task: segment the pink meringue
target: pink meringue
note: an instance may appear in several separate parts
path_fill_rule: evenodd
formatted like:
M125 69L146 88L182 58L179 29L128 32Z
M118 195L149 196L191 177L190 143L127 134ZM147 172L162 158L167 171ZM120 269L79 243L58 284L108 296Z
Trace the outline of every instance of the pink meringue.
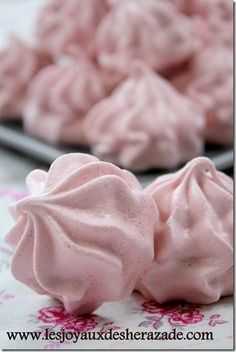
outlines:
M27 88L29 83L36 73L42 68L48 65L50 61L48 57L36 48L32 48L17 38L13 37L10 42L10 46L0 52L0 119L4 118L9 119L20 119L21 117L24 106L27 93Z
M180 10L187 15L192 16L193 22L196 26L196 32L202 42L206 45L219 44L223 44L232 47L233 45L233 2L229 0L169 0L172 4L174 3L177 7Z
M202 136L204 129L204 118L191 100L180 94L168 82L148 68L143 62L136 63L129 78L116 89L111 96L96 104L89 112L85 119L84 132L94 154L105 160L113 162L123 167L138 171L154 168L171 168L202 153L203 149L203 141Z
M12 272L16 279L22 282L40 294L47 294L58 299L63 302L67 311L73 313L82 314L92 312L104 302L121 300L128 296L134 288L137 279L144 269L153 259L153 238L157 220L156 207L151 196L144 193L135 177L127 171L122 170L112 164L101 162L93 156L82 154L68 154L57 159L51 166L48 173L38 170L33 171L27 178L27 183L32 195L14 205L11 211L16 220L16 224L7 236L7 241L14 249L12 264Z
M39 73L35 78L29 88L29 93L28 102L25 109L24 120L24 125L27 133L53 144L59 143L79 145L87 144L82 130L83 118L92 105L105 96L107 92L103 78L96 66L86 57L80 57L80 59L70 59L62 65L52 65Z
M173 77L172 82L180 91L193 99L198 105L202 107L206 117L206 141L226 145L233 143L233 54L228 48L218 45L219 46L210 47L200 52L190 64L188 68Z
M156 228L155 239L155 261L149 266L141 277L136 288L147 298L162 303L173 300L182 300L193 303L206 304L216 302L223 296L232 295L233 291L233 182L228 176L216 170L214 165L209 159L200 157L193 160L178 172L160 177L147 188L146 192L153 196L159 211L160 219L160 225Z
M220 19L216 17L212 17L206 20L199 18L195 21L196 30L198 33L198 37L201 41L204 47L205 46L220 45L225 46L232 50L233 48L233 21L231 20L227 21Z
M124 74L128 72L133 60L140 59L144 61L152 68L159 71L165 70L171 66L177 65L191 57L198 47L198 41L194 32L194 27L188 17L177 11L175 7L165 1L147 0L143 1L133 0L129 0L115 3L112 10L103 18L98 27L96 36L97 50L97 55L99 63L108 70L117 71Z
M38 42L46 52L51 53L52 56L56 57L66 51L71 45L75 45L84 49L88 53L93 54L94 50L94 42L95 34L98 24L109 9L106 0L52 0L42 11L38 19L37 32Z
M226 0L188 0L190 1L182 0L168 0L172 3L176 5L179 10L183 11L186 15L191 16L195 16L197 15L205 18L214 17L221 18L227 20L232 19L233 17L233 6L232 1Z
M196 30L199 39L205 46L220 45L226 46L232 50L233 48L233 17L232 19L233 11L233 5L228 2L229 5L231 5L230 10L231 17L226 13L221 16L216 11L215 17L213 14L207 18L203 18L199 17L194 20Z

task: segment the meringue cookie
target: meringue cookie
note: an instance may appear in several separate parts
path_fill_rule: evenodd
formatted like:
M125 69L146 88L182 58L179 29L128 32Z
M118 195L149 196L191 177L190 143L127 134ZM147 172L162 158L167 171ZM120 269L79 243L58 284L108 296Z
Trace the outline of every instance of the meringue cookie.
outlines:
M156 230L155 245L155 261L147 269L138 281L137 288L147 299L153 299L160 303L176 300L182 300L193 303L206 304L216 302L223 296L232 295L233 291L233 182L228 176L216 170L214 165L209 159L200 157L193 160L178 172L160 177L147 188L146 192L153 196L159 211L160 223Z
M194 19L195 27L198 34L198 38L205 46L220 45L226 46L232 50L233 48L233 3L228 2L224 1L225 5L227 2L229 7L227 11L221 13L216 11L211 11L209 16L205 18L203 17L198 17Z
M231 20L227 21L220 19L216 17L211 17L206 20L199 18L198 17L195 21L196 32L198 32L198 37L201 41L203 46L209 47L207 46L220 45L225 46L232 50L233 48L233 21Z
M50 63L49 59L46 55L36 48L30 47L19 39L13 36L10 41L10 46L0 51L0 119L4 118L9 119L20 119L21 117L24 106L27 93L27 88L29 83L35 74L42 68Z
M12 264L12 272L16 279L22 282L40 294L47 294L58 299L63 302L68 312L79 314L90 313L106 301L118 301L128 296L134 288L137 279L144 269L153 259L153 238L156 225L157 209L151 196L144 193L135 177L127 171L122 170L112 164L101 162L93 156L82 154L68 154L57 159L51 166L48 173L38 170L32 172L27 179L27 183L32 195L14 205L11 210L16 220L16 224L7 236L7 241L14 249Z
M161 168L171 168L202 153L203 147L203 141L202 136L204 128L204 118L191 100L180 94L168 82L148 68L143 62L134 64L130 77L119 86L111 96L98 103L90 110L85 119L84 132L94 154L105 160L113 162L123 167L138 171L144 170L156 167Z
M174 85L183 93L192 98L203 110L206 117L206 131L205 133L207 141L224 145L232 144L233 140L233 53L227 48L220 45L207 48L198 54L192 61L187 69L173 76L171 80Z
M71 1L63 0L52 0L41 12L38 19L37 30L37 35L39 44L43 49L54 57L58 57L68 49L72 44L83 48L88 53L93 54L94 50L94 38L97 27L102 18L109 10L106 0L69 0Z
M44 140L52 144L60 143L78 145L82 145L86 144L82 128L84 116L93 104L106 95L107 91L102 76L94 64L86 57L80 56L80 59L68 58L68 61L64 61L62 65L58 64L52 65L41 71L35 78L29 88L29 95L24 116L24 125L26 130L29 134Z
M168 0L176 5L178 9L182 11L187 15L192 16L193 23L196 27L196 34L200 40L204 45L221 44L228 46L232 48L233 44L233 2L226 0L192 0L188 1L184 0Z
M232 19L233 17L233 5L231 1L225 0L192 0L188 1L184 0L168 0L172 3L176 5L179 10L183 11L186 15L191 16L195 16L197 15L205 18L214 17L223 18L226 20Z
M171 66L177 65L191 57L198 47L198 41L194 32L194 27L188 17L177 11L175 7L164 1L148 0L142 1L129 0L115 3L111 11L103 18L98 27L96 35L97 58L100 64L108 70L115 71L126 74L129 70L133 60L140 59L144 61L152 68L159 71L165 70Z

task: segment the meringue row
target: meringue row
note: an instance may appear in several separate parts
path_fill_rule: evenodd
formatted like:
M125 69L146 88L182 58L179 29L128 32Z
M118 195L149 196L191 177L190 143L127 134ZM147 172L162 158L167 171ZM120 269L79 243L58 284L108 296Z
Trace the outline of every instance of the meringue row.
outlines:
M105 302L119 301L128 297L136 289L146 297L161 303L174 300L179 300L196 303L208 304L233 293L233 183L230 177L216 170L214 165L209 159L201 157L192 160L177 172L159 177L144 190L134 175L110 163L101 161L94 156L83 154L67 154L57 159L51 166L48 172L37 170L30 173L26 180L30 195L11 206L10 211L16 222L5 239L13 250L11 267L13 276L39 294L48 295L61 301L69 313L84 314L92 312Z
M26 133L47 143L89 147L94 155L105 161L111 162L134 171L143 171L155 168L172 170L193 158L204 154L205 142L226 146L233 144L233 8L231 0L51 0L40 12L35 25L35 33L33 45L29 45L15 38L6 49L0 51L0 119L21 119Z

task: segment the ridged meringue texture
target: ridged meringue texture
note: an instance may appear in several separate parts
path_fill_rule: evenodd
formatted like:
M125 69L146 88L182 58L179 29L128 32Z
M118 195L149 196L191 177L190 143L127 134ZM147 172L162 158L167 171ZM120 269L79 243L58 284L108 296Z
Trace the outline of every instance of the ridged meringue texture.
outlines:
M212 16L208 19L204 19L199 17L195 20L195 27L198 34L198 39L202 42L203 46L221 45L227 47L233 51L233 20L226 20Z
M202 109L206 117L206 131L205 133L207 141L224 145L232 144L233 140L233 52L224 46L219 45L207 48L200 52L195 57L187 68L172 78L172 83L182 92L194 100Z
M232 1L224 0L192 0L188 1L184 0L168 0L172 3L176 5L179 10L183 11L186 15L191 16L195 16L197 15L203 17L208 18L213 16L219 18L223 18L226 20L232 19L233 17L233 6Z
M192 16L193 22L196 26L196 32L198 37L203 44L207 46L217 44L224 45L228 47L233 48L233 2L226 0L198 0L182 1L183 6L188 14Z
M152 68L159 71L166 70L171 66L178 65L191 57L195 52L199 45L196 35L194 35L194 27L188 17L177 11L175 7L166 1L146 0L128 0L115 3L112 9L103 19L100 23L97 29L96 38L97 55L99 63L108 70L120 72L124 74L128 72L132 64L133 60L139 59L144 61Z
M108 163L100 162L96 157L83 154L67 154L57 159L51 166L48 173L38 170L33 171L27 178L27 183L32 195L18 202L10 209L17 223L8 234L6 240L13 247L12 272L14 277L40 294L47 294L60 300L68 312L78 314L90 313L97 308L104 302L121 300L127 297L133 290L138 277L154 258L153 240L154 232L157 222L157 209L151 196L144 193L135 177L130 173Z
M54 64L41 71L32 82L29 88L29 93L24 115L24 127L28 134L39 138L51 144L61 143L71 145L85 145L86 143L82 128L84 117L93 104L105 96L107 91L105 85L104 79L97 68L89 58L85 56L80 56L80 58L69 58L61 64Z
M27 88L29 83L36 73L42 68L50 64L51 62L47 56L39 50L29 46L16 37L12 37L10 41L10 45L6 48L0 51L0 119L20 119L21 117L24 106L27 93Z
M153 168L172 168L183 162L201 154L203 150L204 117L192 101L180 93L166 80L152 71L143 62L136 62L133 66L131 76L115 89L111 96L97 103L89 112L85 119L84 132L94 154L103 159L133 170L140 171Z
M44 50L56 58L62 54L72 45L78 46L84 49L87 53L92 54L94 53L94 40L97 27L102 18L109 10L106 0L51 0L48 6L44 7L38 18L37 27L37 34L38 42Z
M233 181L226 175L221 172L216 171L214 164L207 158L199 157L190 162L178 172L160 177L145 189L153 197L159 210L160 224L156 229L155 246L155 260L146 270L139 280L137 288L144 296L160 303L176 300L181 300L193 303L208 304L218 301L221 296L233 295Z

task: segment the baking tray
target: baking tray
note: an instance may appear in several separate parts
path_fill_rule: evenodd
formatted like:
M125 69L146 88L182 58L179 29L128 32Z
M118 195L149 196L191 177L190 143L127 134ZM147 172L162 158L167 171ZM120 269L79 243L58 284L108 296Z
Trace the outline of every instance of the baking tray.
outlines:
M31 137L25 134L21 122L0 122L0 144L9 148L14 149L32 158L45 164L49 165L58 157L63 154L73 152L79 152L88 153L91 151L87 148L56 146L51 146L41 141ZM204 155L210 158L214 163L218 170L225 170L233 167L233 147L222 147L208 144L206 147ZM165 173L177 170L162 170L157 169L142 173L135 174L144 187L151 182L158 176Z

